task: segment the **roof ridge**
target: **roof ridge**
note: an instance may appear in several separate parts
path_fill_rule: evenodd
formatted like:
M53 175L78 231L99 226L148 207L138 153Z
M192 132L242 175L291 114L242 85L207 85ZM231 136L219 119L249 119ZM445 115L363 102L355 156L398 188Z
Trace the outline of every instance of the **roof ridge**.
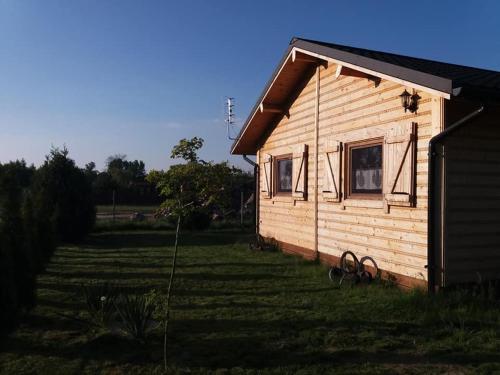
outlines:
M445 65L458 67L460 68L473 69L488 72L496 73L500 73L500 71L490 69L471 66L453 63L425 58L412 56L408 55L398 54L393 52L389 52L364 48L334 43L327 42L304 38L298 37L293 37L290 43L292 45L298 40L330 47L331 48L339 47L342 48L348 48L355 49L368 52L377 53L399 57L417 60L424 62L431 63L445 64Z

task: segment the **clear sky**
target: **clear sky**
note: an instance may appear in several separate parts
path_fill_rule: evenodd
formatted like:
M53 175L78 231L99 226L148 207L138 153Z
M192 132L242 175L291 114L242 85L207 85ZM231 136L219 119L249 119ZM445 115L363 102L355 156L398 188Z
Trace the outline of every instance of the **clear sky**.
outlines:
M207 141L201 156L207 160L226 160L243 167L242 157L230 157L223 118L223 99L227 96L235 96L237 121L242 124L293 36L302 37L486 68L500 71L500 1L272 1L207 1L17 0L0 0L0 162L21 158L40 165L51 146L66 145L79 166L94 160L100 170L107 156L119 153L145 161L147 168L163 169L173 162L169 157L170 148L182 137L201 136Z

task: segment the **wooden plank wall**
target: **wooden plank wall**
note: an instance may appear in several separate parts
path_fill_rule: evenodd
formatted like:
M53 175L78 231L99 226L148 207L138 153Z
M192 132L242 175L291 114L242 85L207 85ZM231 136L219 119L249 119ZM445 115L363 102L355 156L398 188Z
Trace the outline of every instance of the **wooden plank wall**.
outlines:
M379 266L386 271L419 279L426 279L427 249L427 156L428 142L432 134L432 96L419 91L420 98L418 114L404 113L399 96L403 90L403 86L383 79L378 86L366 79L343 76L335 79L335 67L331 67L321 72L319 135L319 155L324 152L324 141L327 136L334 135L346 141L356 140L356 131L361 132L368 130L384 132L397 121L417 122L416 207L391 207L389 214L384 212L381 201L352 201L342 210L342 204L326 202L319 198L319 236L318 243L319 251L336 256L347 250L353 251L359 257L367 255L373 257ZM319 168L321 172L324 158L320 156ZM318 185L322 186L322 177L320 173Z
M318 211L318 251L327 254L339 257L343 251L351 250L359 257L367 255L372 256L381 268L389 272L423 280L427 278L427 184L427 152L429 138L440 131L439 118L440 99L419 91L421 98L418 114L405 113L401 105L399 96L404 89L402 85L384 80L376 87L374 82L367 79L340 75L335 79L336 65L331 63L328 68L320 67L318 166L318 184L319 188ZM343 203L327 202L321 197L325 140L328 136L333 135L345 140L365 132L383 132L397 121L417 122L416 207L391 207L389 214L384 212L382 201L348 201L343 209ZM295 245L315 250L314 225L314 154L315 77L313 77L291 107L289 118L283 118L259 151L259 162L261 166L265 154L277 155L291 152L293 145L304 143L309 145L309 166L308 187L309 197L308 201L295 203L289 198L261 199L260 214L260 231L262 235Z
M299 144L308 144L308 164L307 193L308 199L304 201L293 201L291 197L275 197L271 199L265 199L261 194L260 201L260 234L289 244L313 250L314 246L314 157L316 151L314 145L316 90L316 78L314 74L289 109L289 116L283 118L272 132L258 153L259 165L263 167L263 161L266 154L275 156L292 153L293 147ZM262 173L260 184L265 183Z
M445 284L457 283L500 278L500 111L487 110L486 113L447 138L445 144L446 197L445 210ZM459 102L453 102L446 106L451 118L457 111L463 117L463 108L467 106L469 114L480 105L465 105Z

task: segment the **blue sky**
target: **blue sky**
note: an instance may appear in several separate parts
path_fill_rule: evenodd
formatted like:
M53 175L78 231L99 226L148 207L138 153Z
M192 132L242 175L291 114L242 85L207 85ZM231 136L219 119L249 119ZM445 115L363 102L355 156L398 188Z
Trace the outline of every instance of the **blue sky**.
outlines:
M170 148L182 137L202 136L207 143L200 155L207 160L227 160L239 166L245 166L240 157L230 157L223 118L223 98L230 95L236 98L236 115L241 126L292 37L297 36L498 70L500 65L500 2L448 1L314 1L208 1L16 0L0 0L0 162L21 158L40 165L51 146L66 145L79 166L93 160L102 169L107 156L120 153L145 161L148 168L162 169L173 163L169 156Z

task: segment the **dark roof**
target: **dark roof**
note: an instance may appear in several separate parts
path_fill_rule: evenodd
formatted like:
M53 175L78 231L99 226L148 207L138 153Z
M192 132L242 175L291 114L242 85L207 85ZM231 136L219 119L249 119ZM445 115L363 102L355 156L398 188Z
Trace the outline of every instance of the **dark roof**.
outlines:
M372 60L372 63L380 62L415 71L446 79L451 81L451 88L462 87L466 86L489 89L500 89L500 72L484 69L436 61L384 52L329 43L299 38L293 38L290 45L299 45L305 43L310 44L345 53L351 55L361 57ZM411 81L408 77L397 77L402 78ZM313 49L317 49L313 45ZM450 93L450 91L442 90Z
M293 38L289 46L257 101L231 148L231 153L255 153L259 135L265 130L266 124L274 121L279 116L259 114L258 107L269 95L272 103L276 96L276 92L282 96L286 95L289 87L297 84L297 77L307 73L307 67L295 62L295 79L287 77L277 84L278 88L272 93L275 82L281 75L287 75L280 69L287 64L289 55L294 48L313 55L320 59L329 58L347 64L391 77L397 78L403 81L438 91L451 97L457 95L473 97L482 101L486 98L493 99L500 101L500 72L406 56L312 40L300 38ZM241 146L243 139L251 145ZM253 129L253 133L246 130ZM248 133L252 133L249 137Z

